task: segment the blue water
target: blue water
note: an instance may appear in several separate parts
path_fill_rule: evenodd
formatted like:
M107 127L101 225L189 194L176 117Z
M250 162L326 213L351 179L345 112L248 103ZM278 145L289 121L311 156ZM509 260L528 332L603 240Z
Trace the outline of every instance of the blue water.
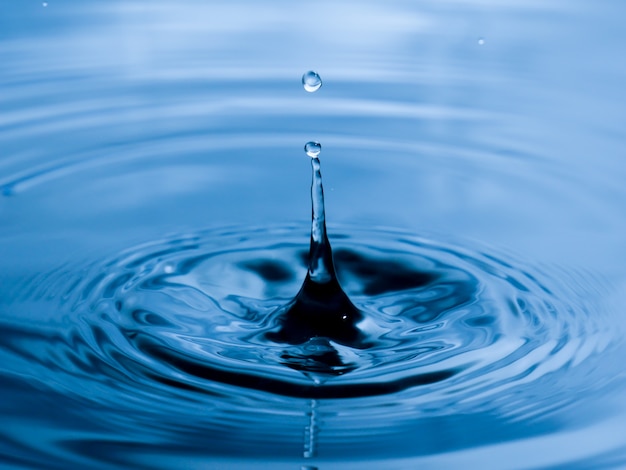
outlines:
M625 5L621 2L543 1L318 2L86 1L0 1L0 467L7 468L386 468L626 468L626 315L625 184L626 118ZM280 312L295 297L306 275L311 217L311 161L302 148L308 141L321 142L328 231L340 284L360 313L357 337L330 332L300 340ZM312 94L303 90L302 75L311 69L319 73L324 85Z

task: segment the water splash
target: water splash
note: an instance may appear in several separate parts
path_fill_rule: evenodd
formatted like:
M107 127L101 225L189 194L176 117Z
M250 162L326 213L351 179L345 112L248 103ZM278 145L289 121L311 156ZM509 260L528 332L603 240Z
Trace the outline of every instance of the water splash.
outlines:
M308 361L314 358L316 372L334 372L342 363L329 340L345 345L358 348L366 347L363 334L357 325L363 318L362 313L352 303L340 285L335 270L331 246L326 232L324 195L319 155L321 147L319 143L309 142L305 147L306 153L311 156L312 176L311 192L312 218L307 274L301 289L292 302L278 310L280 329L267 335L269 340L281 343L298 344L310 343Z

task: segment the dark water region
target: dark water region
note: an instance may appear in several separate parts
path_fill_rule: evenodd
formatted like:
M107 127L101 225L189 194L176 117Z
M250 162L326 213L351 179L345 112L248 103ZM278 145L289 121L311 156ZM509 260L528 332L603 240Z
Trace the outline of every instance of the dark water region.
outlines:
M626 466L625 289L626 285L624 132L626 65L620 59L626 40L621 2L506 2L455 0L440 2L249 2L79 1L0 2L0 468L274 468L278 469L419 468L622 468Z

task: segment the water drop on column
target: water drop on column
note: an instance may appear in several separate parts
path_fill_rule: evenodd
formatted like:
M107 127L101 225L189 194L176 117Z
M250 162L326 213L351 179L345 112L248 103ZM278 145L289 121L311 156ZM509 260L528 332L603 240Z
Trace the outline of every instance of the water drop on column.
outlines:
M308 71L303 75L302 79L302 83L306 91L311 93L317 91L322 85L322 81L320 75L313 71Z
M278 318L279 330L265 334L270 341L303 346L297 354L290 354L284 358L290 367L300 370L314 372L317 376L341 374L350 369L349 365L345 364L331 342L361 349L369 346L358 324L364 316L352 303L339 284L334 267L332 251L326 231L324 194L319 156L321 145L315 142L310 142L304 146L307 153L311 158L312 174L311 194L312 210L312 221L307 275L300 290L294 299L274 313Z
M304 149L307 155L312 158L318 158L319 155L321 151L321 143L312 141L305 144Z

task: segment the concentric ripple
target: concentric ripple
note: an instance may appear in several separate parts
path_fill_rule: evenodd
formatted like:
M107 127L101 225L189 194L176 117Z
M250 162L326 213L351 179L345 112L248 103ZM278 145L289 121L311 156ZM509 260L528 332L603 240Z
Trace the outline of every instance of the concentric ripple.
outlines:
M624 341L625 232L623 75L623 4L584 7L567 2L385 2L326 2L282 4L113 0L109 2L7 2L0 18L0 302L0 468L273 468L365 469L448 468L621 468L626 464ZM279 315L298 293L307 272L309 225L279 225L308 217L307 176L301 145L322 142L330 223L330 232L338 281L358 310L358 341L294 334ZM310 68L322 74L325 84L312 94L304 92L298 78Z
M537 275L496 256L445 245L393 231L367 231L344 228L335 240L337 273L348 295L366 315L359 326L367 335L367 347L354 349L320 337L297 346L269 341L266 336L278 327L274 312L294 296L306 271L306 230L294 227L272 229L208 231L192 235L172 237L130 249L114 260L95 264L76 278L66 277L60 299L80 343L91 349L88 356L110 375L138 376L143 384L158 383L180 389L213 394L218 383L300 398L345 398L386 394L414 388L418 394L441 390L464 399L486 396L581 362L595 349L582 343L593 343L594 323L583 306L568 303ZM64 348L65 362L70 362L76 348Z
M191 447L214 453L233 453L240 436L245 436L248 454L295 455L302 444L300 435L306 427L306 410L313 406L324 423L321 433L325 455L344 455L345 447L358 444L361 454L432 452L432 441L419 452L400 437L407 429L420 429L433 419L446 420L468 413L481 419L497 409L496 427L524 418L523 427L511 432L511 437L533 432L532 417L550 414L602 384L585 381L598 360L592 360L612 342L605 319L588 313L585 300L576 295L575 284L559 271L557 283L548 270L533 270L511 257L420 237L400 231L342 226L332 228L337 274L348 296L365 315L358 327L367 335L363 347L352 348L319 336L296 346L268 340L280 326L275 313L296 294L306 273L308 226L287 226L268 228L226 228L173 236L131 248L112 259L95 261L81 268L65 266L21 284L22 290L11 292L12 308L40 315L43 308L56 311L55 321L31 326L27 322L3 324L3 356L17 376L22 363L52 394L105 411L95 413L101 424L132 435L137 427L148 442L162 441L184 453ZM498 436L478 434L468 440L457 440L455 446L486 444ZM204 432L223 434L224 440L197 441ZM160 426L149 431L156 418Z

